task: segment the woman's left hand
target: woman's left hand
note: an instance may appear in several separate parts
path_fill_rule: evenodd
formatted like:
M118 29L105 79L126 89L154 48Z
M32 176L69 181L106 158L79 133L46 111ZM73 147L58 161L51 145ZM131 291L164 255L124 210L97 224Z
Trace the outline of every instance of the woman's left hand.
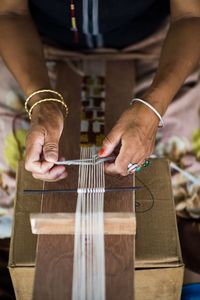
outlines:
M109 156L115 152L116 148L120 146L119 152L114 163L105 163L105 173L112 175L119 174L123 176L128 175L128 167L129 163L141 165L151 154L153 150L156 136L157 129L159 124L159 120L157 116L147 107L141 103L136 103L133 105L123 113L119 119L116 124L110 132L105 138L103 142L102 148L99 152L99 157L104 157Z

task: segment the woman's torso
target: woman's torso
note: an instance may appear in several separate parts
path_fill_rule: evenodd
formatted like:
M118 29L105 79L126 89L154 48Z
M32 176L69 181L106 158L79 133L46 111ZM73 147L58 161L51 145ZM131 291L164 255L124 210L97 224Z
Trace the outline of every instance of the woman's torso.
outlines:
M156 30L169 13L169 0L114 0L84 0L80 1L74 0L29 0L30 10L39 32L43 37L50 41L68 49L77 50L100 47L115 48L120 49L133 44L143 39L148 36ZM74 13L78 31L78 43L76 34L72 29L72 17ZM70 4L74 4L74 10L70 10Z

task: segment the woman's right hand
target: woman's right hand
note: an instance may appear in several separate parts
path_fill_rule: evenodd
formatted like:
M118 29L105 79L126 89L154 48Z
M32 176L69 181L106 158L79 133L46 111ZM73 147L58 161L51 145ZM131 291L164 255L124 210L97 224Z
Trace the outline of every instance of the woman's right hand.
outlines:
M63 114L61 110L61 105L54 102L50 102L48 103L42 103L36 106L33 110L31 121L31 125L26 138L26 153L25 166L26 170L31 171L34 178L46 181L57 181L63 179L68 175L64 166L56 166L54 163L58 161L59 155L59 141L63 128L64 122L64 118Z

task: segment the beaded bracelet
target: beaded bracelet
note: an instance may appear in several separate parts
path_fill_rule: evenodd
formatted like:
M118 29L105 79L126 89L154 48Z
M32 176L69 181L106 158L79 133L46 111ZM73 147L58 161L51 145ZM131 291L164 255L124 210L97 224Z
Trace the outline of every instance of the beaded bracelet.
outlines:
M135 102L140 102L142 103L151 109L156 115L159 119L160 121L160 123L158 127L161 128L165 127L164 126L164 122L163 119L158 111L149 103L143 100L138 98L135 98L131 100L130 105L131 105Z
M28 111L29 118L31 121L32 112L35 107L39 104L45 102L55 102L59 103L64 106L66 113L66 117L68 114L68 107L65 103L64 100L57 99L53 98L45 98L47 99L42 99L33 104L29 110Z
M42 89L44 90L39 90L34 92L26 99L25 104L25 109L28 114L29 114L28 105L29 100L34 96L41 93L52 93L56 95L62 100L64 101L63 96L59 93L56 91L48 89Z

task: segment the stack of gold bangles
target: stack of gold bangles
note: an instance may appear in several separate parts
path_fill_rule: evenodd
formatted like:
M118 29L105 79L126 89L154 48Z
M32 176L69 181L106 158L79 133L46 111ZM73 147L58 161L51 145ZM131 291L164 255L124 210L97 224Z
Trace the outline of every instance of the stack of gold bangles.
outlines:
M43 89L45 90L39 90L34 92L26 99L25 104L25 109L27 112L29 116L30 121L31 120L32 114L33 109L39 104L45 102L55 102L59 103L64 107L65 111L65 114L67 117L68 113L68 108L64 100L63 96L59 93L53 90ZM47 98L41 99L37 101L29 108L28 109L28 104L31 98L40 93L51 93L57 96L59 98Z

